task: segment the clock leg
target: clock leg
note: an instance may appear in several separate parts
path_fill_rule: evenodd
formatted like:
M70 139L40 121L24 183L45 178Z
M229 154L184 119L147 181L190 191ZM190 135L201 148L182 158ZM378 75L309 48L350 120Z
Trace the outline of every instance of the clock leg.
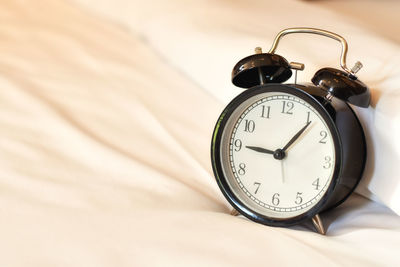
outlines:
M326 233L326 232L323 225L322 221L319 215L320 214L316 214L312 219L312 222L315 228L319 234L325 235Z
M234 216L238 216L239 214L239 212L235 209L233 208L230 213L230 214Z

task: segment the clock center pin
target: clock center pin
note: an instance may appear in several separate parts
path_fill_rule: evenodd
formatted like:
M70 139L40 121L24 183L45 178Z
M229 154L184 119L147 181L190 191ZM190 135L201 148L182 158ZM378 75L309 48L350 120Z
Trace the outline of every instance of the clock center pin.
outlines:
M275 159L280 160L284 159L286 155L285 151L284 151L281 149L277 149L275 150L273 155Z

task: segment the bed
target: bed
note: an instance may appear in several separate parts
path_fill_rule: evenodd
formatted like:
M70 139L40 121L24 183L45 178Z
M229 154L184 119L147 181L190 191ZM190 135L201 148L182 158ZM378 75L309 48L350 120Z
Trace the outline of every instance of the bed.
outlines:
M7 266L370 266L399 266L398 249L400 245L400 170L396 163L400 158L399 134L400 64L398 14L400 7L397 1L279 1L211 0L191 2L181 0L161 1L60 0L4 1L0 4L0 69L0 125L1 129L0 148L0 266ZM345 36L349 43L349 61L361 60L364 65L359 77L371 87L372 103L368 109L356 109L366 131L369 155L363 181L349 200L336 209L321 216L328 231L326 237L315 233L311 224L285 228L267 227L230 214L230 207L219 190L212 172L209 153L211 136L215 121L226 104L241 91L230 83L231 69L238 60L252 53L257 45L268 49L276 33L282 29L294 26L306 26L327 29ZM279 49L279 53L298 62L308 62L298 80L307 81L316 70L324 66L338 67L337 56L328 56L339 50L335 42L310 36L294 39L288 36ZM371 13L367 22L366 11Z

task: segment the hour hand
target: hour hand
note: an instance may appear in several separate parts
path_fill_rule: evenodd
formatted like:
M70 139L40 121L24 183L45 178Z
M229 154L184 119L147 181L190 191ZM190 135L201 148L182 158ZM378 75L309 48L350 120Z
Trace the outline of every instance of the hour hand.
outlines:
M274 151L259 147L251 146L246 146L246 148L253 150L257 152L259 152L269 154L274 154Z

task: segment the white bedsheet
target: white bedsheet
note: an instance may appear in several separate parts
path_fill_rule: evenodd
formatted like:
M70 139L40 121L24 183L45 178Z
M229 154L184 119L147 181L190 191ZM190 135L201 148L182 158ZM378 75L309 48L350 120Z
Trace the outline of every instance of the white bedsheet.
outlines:
M393 38L387 39L387 35L395 36L400 33L399 29L392 26L396 16L393 12L400 7L396 1L384 1L386 9L360 1L364 15L368 8L375 14L375 10L387 10L388 18L380 16L380 25L385 24L381 31L383 35L379 35L379 31L362 26L356 18L361 14L351 4L346 17L333 10L321 8L324 2L315 1L307 2L290 0L272 1L224 1L212 0L193 2L188 6L184 0L166 1L160 0L147 3L132 1L111 2L107 0L79 0L100 14L121 24L125 27L141 36L158 55L189 77L221 102L225 104L243 90L234 87L230 81L230 71L238 60L252 53L255 46L262 46L266 52L278 31L286 27L301 26L324 28L345 36L349 43L348 64L350 69L358 59L365 65L358 75L371 89L372 103L369 109L354 107L366 131L368 151L367 167L363 179L357 189L360 194L385 204L400 215L400 178L395 174L400 173L400 143L397 138L400 134L400 108L397 104L400 100L400 53L399 44ZM280 43L277 53L285 56L288 60L305 63L306 69L297 76L299 81L308 82L316 71L324 66L339 67L340 44L327 38L304 34L287 36ZM376 15L371 15L371 21L378 19Z
M161 47L173 49L173 41L165 42L144 32L155 25L145 23L151 14L149 4L140 7L127 0L119 15L100 13L99 8L115 12L102 1L92 8L79 2L41 0L37 1L9 1L0 3L0 14L3 19L0 25L0 156L0 266L237 266L260 265L283 266L374 266L378 265L397 266L400 260L396 255L400 244L400 218L385 206L356 195L336 210L322 217L328 228L328 237L310 231L310 224L289 229L266 227L241 218L228 215L229 207L216 185L210 166L209 151L212 128L225 103L210 93L209 84L215 78L216 90L225 90L232 64L250 47L254 46L254 39L239 40L235 49L224 44L215 45L231 49L232 55L224 54L227 63L207 58L223 69L202 80L198 78L199 62L189 56L183 69L183 61L173 61ZM167 4L153 3L158 12L179 10L180 1L172 1ZM188 6L185 16L203 11L193 4ZM136 24L116 19L132 13ZM183 55L190 52L176 42L176 47ZM268 25L274 33L285 25Z

